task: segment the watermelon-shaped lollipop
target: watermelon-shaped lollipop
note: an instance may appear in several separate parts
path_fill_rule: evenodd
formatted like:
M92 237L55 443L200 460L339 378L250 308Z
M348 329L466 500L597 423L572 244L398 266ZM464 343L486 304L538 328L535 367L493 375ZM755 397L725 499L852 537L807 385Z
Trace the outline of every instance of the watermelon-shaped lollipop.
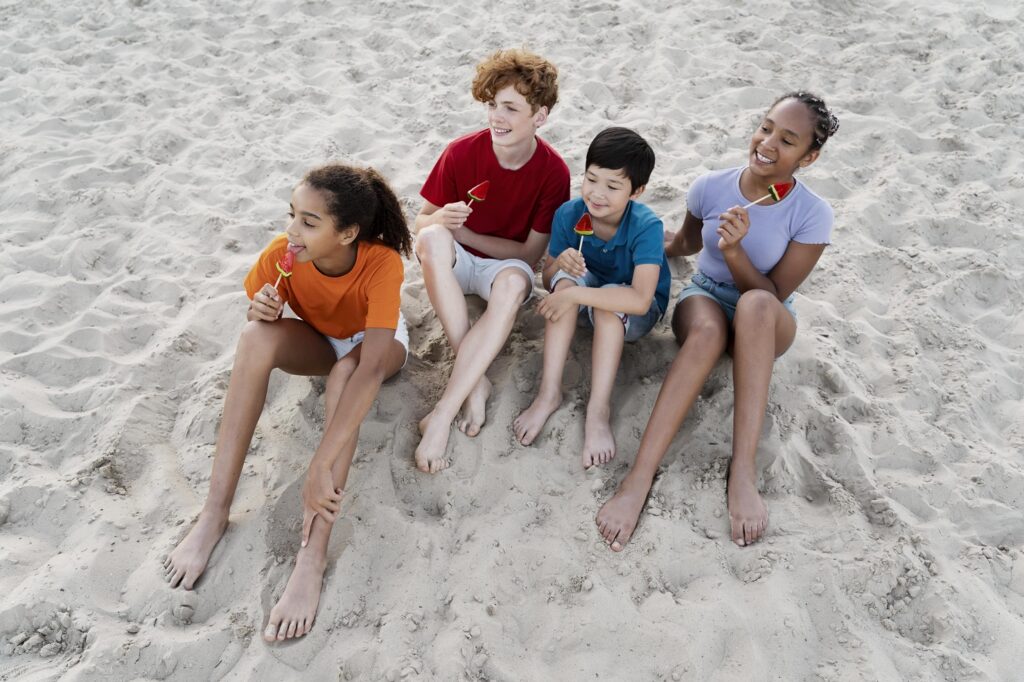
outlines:
M289 249L276 264L279 275L274 285L275 290L280 283L282 278L289 278L292 274L295 256L294 252Z
M594 233L591 218L588 213L584 213L579 220L574 228L574 232L580 236L580 242L578 251L581 251L585 236L592 236Z
M489 181L485 180L472 188L468 191L469 205L471 205L473 201L477 201L484 202L489 189Z
M777 183L769 186L769 193L762 197L746 205L742 208L746 209L767 199L772 198L776 201L781 201L792 189L795 185L794 181L785 183Z

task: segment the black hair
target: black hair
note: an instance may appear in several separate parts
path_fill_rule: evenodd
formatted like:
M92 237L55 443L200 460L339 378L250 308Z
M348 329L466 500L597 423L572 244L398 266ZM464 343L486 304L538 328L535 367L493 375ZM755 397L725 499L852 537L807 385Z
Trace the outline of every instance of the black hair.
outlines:
M632 193L647 183L655 165L655 155L653 150L644 138L634 131L623 127L611 127L603 130L595 136L587 151L585 162L585 169L592 165L611 170L622 170L630 180Z
M780 102L789 99L795 99L801 102L808 108L814 119L814 137L811 143L810 151L816 150L821 148L829 138L833 136L839 129L839 120L828 108L823 99L816 95L805 91L793 91L780 96L772 105L771 109Z
M328 211L335 220L336 229L341 230L352 225L358 225L357 241L368 241L376 239L406 256L411 253L412 237L399 201L383 177L374 168L361 168L340 164L330 164L310 170L303 179L304 183L324 193L327 200Z

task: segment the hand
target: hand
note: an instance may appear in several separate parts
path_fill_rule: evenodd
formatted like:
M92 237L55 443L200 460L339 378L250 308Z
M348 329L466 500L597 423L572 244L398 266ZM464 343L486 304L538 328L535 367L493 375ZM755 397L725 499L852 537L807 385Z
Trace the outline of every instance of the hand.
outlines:
M724 252L736 248L749 231L749 216L746 210L739 206L735 206L719 216L721 222L717 230L720 237L717 247Z
M278 293L271 284L266 283L254 296L250 304L247 316L249 320L275 321L280 317L283 311L283 301Z
M582 277L586 272L586 268L585 261L580 251L570 247L566 249L557 257L556 262L560 270L574 277Z
M537 306L537 311L547 320L551 322L557 322L561 317L567 313L571 313L575 314L578 310L578 303L574 300L573 291L581 287L572 286L568 286L545 297Z
M450 230L455 230L461 227L472 212L472 208L463 201L447 204L435 212L436 219L435 224L441 225Z
M673 250L673 243L678 233L675 231L669 230L665 230L664 233L663 245L667 258L675 257L680 255Z
M333 487L332 473L330 467L323 466L314 461L310 465L302 491L303 510L302 547L307 546L313 520L318 514L327 522L333 524L337 518L342 497L341 490Z

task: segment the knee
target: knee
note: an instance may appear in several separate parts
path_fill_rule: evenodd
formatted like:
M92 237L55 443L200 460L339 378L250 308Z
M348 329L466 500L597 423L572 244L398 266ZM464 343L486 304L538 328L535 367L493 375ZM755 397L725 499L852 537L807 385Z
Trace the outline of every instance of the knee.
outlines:
M438 262L446 262L450 264L452 257L452 245L454 240L449 230L439 225L431 225L421 229L416 238L415 253L423 265L432 265Z
M692 340L703 347L724 350L728 340L728 331L724 318L720 319L710 316L697 316L683 323L678 317L674 320L673 329L681 346L686 340Z
M340 394L347 382L351 377L358 365L350 354L339 360L335 364L332 368L327 380L325 391L328 395L333 394Z
M592 310L594 328L601 327L616 327L624 332L624 325L621 319L616 313L596 308Z
M742 294L736 306L736 320L752 320L765 321L773 319L777 308L780 304L775 295L763 289L752 289Z
M274 332L272 328L273 322L253 321L247 321L241 331L236 349L236 365L244 362L259 365L268 365L272 367L276 349Z
M503 305L514 311L525 301L532 287L532 283L527 278L524 272L516 268L507 268L498 274L492 284L489 305L495 303Z

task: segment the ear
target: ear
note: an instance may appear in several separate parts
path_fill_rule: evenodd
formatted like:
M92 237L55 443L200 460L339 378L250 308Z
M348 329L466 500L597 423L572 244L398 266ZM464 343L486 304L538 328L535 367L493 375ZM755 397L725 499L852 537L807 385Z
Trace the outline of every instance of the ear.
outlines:
M541 106L536 111L533 116L533 121L536 127L538 128L542 126L546 123L548 117L549 111L548 106Z
M815 162L819 156L820 152L820 149L810 150L799 162L799 167L803 168L808 166Z
M640 197L644 193L646 189L646 185L641 185L630 195L630 199L636 199Z
M355 224L351 224L338 231L337 231L339 243L345 246L349 246L357 239L359 232L359 226Z

